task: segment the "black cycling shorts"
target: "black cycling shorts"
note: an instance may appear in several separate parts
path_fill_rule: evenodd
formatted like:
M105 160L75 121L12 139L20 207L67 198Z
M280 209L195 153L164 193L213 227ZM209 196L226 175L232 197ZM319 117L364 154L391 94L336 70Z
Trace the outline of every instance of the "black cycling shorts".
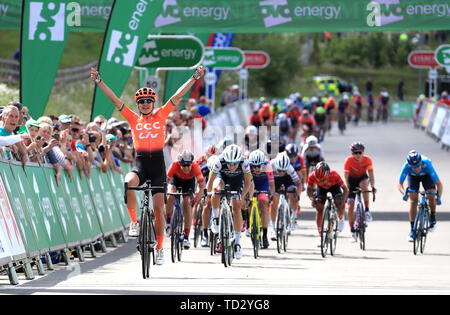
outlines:
M136 164L131 171L137 174L139 178L139 185L144 184L146 180L151 180L151 186L156 186L163 187L166 181L166 169L164 159L164 155L162 151L155 151L153 152L137 152L136 160ZM152 191L152 194L160 193L164 193L164 189L156 189Z
M342 196L343 193L340 186L336 184L328 189L325 189L319 186L317 186L315 198L315 200L321 201L324 205L327 199L327 193L330 192L332 193L333 199L335 199Z
M187 180L184 180L179 178L175 175L174 175L171 180L170 183L171 185L175 186L177 190L181 191L183 193L187 193L191 192L194 193L195 191L195 185L196 181L195 177L191 179Z
M350 200L354 200L355 196L355 195L353 192L354 190L360 186L360 182L364 180L368 179L368 175L366 174L359 178L349 177L348 181L349 185L349 192L348 199Z

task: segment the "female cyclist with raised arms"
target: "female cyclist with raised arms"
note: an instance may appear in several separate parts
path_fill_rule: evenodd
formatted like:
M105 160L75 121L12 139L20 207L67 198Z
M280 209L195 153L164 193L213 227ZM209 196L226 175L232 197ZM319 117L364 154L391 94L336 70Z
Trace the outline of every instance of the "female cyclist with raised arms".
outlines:
M155 109L156 98L156 94L152 89L145 87L138 90L135 95L136 104L140 113L137 114L130 110L101 79L99 74L95 69L91 68L91 77L120 112L130 125L132 132L133 143L137 153L136 158L136 166L125 176L125 183L129 186L138 186L142 184L147 180L151 180L152 186L163 186L166 180L165 165L163 151L165 137L166 121L167 117L179 103L184 95L194 84L199 79L204 75L205 71L204 66L199 66L194 73L176 92L163 107ZM155 228L157 237L156 256L155 262L161 266L164 262L163 242L164 238L164 190L153 190L153 202L156 219ZM132 222L129 232L130 236L137 236L136 200L134 191L128 189L127 194L127 207Z

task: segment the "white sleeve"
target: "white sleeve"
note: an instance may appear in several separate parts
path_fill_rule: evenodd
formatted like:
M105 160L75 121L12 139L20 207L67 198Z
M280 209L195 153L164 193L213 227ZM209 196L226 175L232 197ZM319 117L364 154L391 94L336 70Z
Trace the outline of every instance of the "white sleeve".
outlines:
M222 167L222 165L220 159L218 159L212 168L212 172L217 175L220 171Z
M0 146L7 146L12 145L16 143L21 141L22 139L20 135L12 135L8 136L1 136L0 139Z
M299 181L299 177L297 173L292 165L289 165L288 172L294 182L295 182Z

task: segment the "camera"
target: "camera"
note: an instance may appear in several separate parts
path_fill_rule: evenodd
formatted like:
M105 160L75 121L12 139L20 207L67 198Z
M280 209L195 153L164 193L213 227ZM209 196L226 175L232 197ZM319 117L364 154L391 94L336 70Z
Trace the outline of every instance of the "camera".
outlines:
M95 142L97 138L95 134L91 133L88 133L89 139L89 143L91 143Z

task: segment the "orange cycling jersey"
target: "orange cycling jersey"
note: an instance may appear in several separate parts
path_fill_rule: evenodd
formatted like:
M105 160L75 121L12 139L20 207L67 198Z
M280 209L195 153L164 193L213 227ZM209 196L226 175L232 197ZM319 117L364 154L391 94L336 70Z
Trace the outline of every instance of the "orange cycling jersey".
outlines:
M367 156L363 156L360 162L358 162L351 156L346 159L344 166L344 172L345 174L349 174L350 177L355 178L360 178L365 175L368 171L372 171L373 169L372 159L371 158Z
M134 147L137 152L146 152L163 151L165 140L166 120L168 116L176 106L171 98L164 106L156 110L153 114L146 117L142 115L140 116L132 111L131 111L124 103L119 111L128 122L130 125Z

